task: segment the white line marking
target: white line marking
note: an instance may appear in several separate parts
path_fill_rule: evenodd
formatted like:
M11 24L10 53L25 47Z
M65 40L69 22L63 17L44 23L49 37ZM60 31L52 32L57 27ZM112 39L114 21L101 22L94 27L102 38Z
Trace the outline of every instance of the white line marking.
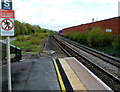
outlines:
M81 63L74 57L71 57L74 59L82 66L95 78L99 83L103 85L106 89L112 91L110 92L115 92L108 86L100 79L93 73L86 67Z

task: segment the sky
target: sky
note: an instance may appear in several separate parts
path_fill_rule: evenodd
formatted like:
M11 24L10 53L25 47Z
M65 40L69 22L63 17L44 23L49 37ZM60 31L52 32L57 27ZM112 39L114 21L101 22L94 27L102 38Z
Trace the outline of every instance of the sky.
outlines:
M13 4L13 10L15 10L15 19L20 21L23 22L29 23L33 25L39 25L40 27L56 31L58 31L65 28L69 27L83 24L92 22L92 17L96 21L107 19L118 16L118 3L120 0L12 0Z

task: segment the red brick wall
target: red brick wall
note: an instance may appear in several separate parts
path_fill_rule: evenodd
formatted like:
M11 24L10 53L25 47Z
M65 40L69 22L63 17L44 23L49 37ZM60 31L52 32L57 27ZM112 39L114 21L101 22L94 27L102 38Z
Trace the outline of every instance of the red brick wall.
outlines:
M115 35L116 34L120 33L120 17L116 17L114 18L108 19L95 22L86 24L84 24L77 26L72 27L63 29L63 33L66 34L73 31L80 31L89 30L94 27L99 27L103 29L104 30L108 29L112 29L112 31Z

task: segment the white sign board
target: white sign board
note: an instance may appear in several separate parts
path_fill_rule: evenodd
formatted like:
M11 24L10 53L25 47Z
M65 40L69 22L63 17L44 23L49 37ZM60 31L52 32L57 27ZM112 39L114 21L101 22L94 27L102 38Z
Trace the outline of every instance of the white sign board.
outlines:
M106 29L106 32L112 32L112 29Z
M1 24L0 22L1 26L1 36L14 36L14 11L12 10L0 10L1 15L0 13L1 17L0 15L1 21L0 19Z

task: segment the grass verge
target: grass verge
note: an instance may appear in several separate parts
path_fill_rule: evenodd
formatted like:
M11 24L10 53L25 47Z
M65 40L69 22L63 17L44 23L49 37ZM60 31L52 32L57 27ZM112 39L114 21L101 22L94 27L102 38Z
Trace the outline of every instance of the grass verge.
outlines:
M22 36L18 36L16 40L10 43L22 49L22 54L31 53L42 53L44 49L45 40L48 35L40 33L38 33L38 35L42 35L45 37L41 37L41 38L37 36L35 35L37 34L33 34L26 37Z
M64 36L65 37L69 39L77 42L81 44L85 45L89 47L94 48L97 50L104 52L104 53L118 57L120 57L119 52L120 54L120 36L118 33L117 35L107 32L106 32L102 29L98 27L94 27L96 28L92 28L92 30L88 30L79 32L75 31L71 32Z
M120 53L119 55L120 51L120 50L116 49L115 49L111 46L106 46L102 47L93 47L93 49L95 49L99 51L103 52L109 55L116 56L114 57L119 57L120 59Z

